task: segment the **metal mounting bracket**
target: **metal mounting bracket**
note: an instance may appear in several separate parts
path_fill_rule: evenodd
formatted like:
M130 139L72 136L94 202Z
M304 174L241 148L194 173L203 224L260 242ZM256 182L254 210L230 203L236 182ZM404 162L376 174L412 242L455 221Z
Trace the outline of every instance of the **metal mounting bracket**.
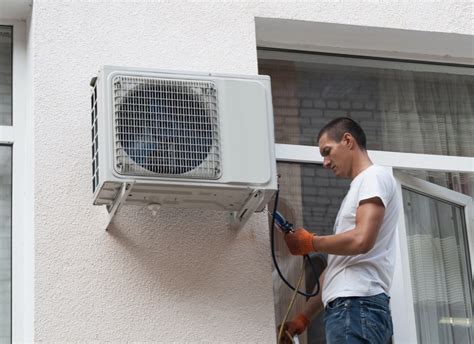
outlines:
M134 182L124 182L121 186L119 191L118 191L116 196L112 203L113 204L107 205L107 209L109 217L107 222L106 231L108 231L112 222L114 217L123 204L130 193L132 189Z
M247 221L250 217L256 210L261 203L264 197L264 193L260 190L252 190L252 192L243 205L239 211L235 211L230 213L230 229L236 230L242 228Z

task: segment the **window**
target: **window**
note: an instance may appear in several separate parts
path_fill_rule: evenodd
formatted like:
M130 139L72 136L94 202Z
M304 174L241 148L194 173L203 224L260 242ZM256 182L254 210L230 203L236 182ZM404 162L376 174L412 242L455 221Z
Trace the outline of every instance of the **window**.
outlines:
M3 143L0 147L0 342L11 342L12 294L12 226L12 147ZM0 26L0 126L12 126L12 28L7 26ZM7 141L0 137L0 142Z
M0 126L8 126L12 125L12 28L7 26L0 26Z
M315 138L320 128L331 119L342 116L350 116L359 122L367 133L369 149L386 151L470 157L474 157L474 146L471 141L474 130L474 69L402 63L396 62L311 55L279 55L275 52L261 51L259 62L259 73L271 75L275 118L275 134L277 143L305 145L316 145ZM281 60L286 57L293 60Z
M411 275L418 343L470 343L472 315L472 302L469 254L464 208L456 204L405 187L402 189L404 206L409 259L411 270Z
M474 69L463 66L453 66L349 57L259 49L259 74L271 75L274 111L276 147L280 182L280 210L294 222L320 234L331 234L334 218L350 181L338 180L322 168L316 140L317 134L324 124L337 117L348 116L359 122L367 133L369 154L382 159L385 165L466 195L472 199L474 195L474 146L471 141L474 130ZM469 274L471 264L466 227L453 225L450 231L441 235L433 230L425 235L435 244L439 238L448 238L465 251L458 250L459 256L447 254L436 264L454 266L461 272L432 285L439 289L448 283L457 283L461 291L454 303L449 300L440 306L446 295L442 294L427 307L451 307L455 311L444 312L444 308L438 312L445 323L433 322L417 294L432 276L427 274L421 282L415 279L413 285L404 288L413 288L416 329L419 343L431 342L425 333L439 328L440 336L445 336L445 326L460 326L448 323L454 319L469 319L472 312L472 278ZM434 251L430 248L421 258L412 243L419 235L414 227L408 226L414 221L406 209L408 250L404 252L412 274L420 267L420 261L433 258ZM277 237L276 244L279 260L291 281L295 281L301 263L288 255L282 238ZM288 304L290 290L275 278L274 283L276 320L278 324ZM312 322L307 335L307 343L325 343L322 317ZM452 214L449 219L456 219L461 213L454 207L442 208L437 205L430 214ZM462 328L456 330L453 338L463 338L466 332ZM300 301L292 312L296 314L304 301ZM306 274L306 286L310 285L310 275Z

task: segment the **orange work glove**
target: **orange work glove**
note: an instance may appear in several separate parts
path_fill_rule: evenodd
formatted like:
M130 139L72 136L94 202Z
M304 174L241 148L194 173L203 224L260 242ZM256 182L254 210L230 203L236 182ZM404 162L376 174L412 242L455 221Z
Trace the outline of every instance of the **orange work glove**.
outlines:
M309 253L314 251L313 242L314 235L303 228L298 228L293 232L289 232L284 235L284 239L292 255L306 255Z
M303 313L299 313L293 320L287 322L283 325L284 327L284 331L287 331L291 336L292 337L296 335L298 335L304 332L309 325L310 321ZM287 342L288 341L289 342L286 335L284 333L283 338L284 338L283 343Z

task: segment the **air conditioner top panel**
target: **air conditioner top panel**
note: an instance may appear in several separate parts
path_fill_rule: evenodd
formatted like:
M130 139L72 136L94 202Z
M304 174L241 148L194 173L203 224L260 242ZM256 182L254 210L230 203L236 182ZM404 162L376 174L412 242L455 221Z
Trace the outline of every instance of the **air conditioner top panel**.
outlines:
M107 74L111 72L127 72L143 74L154 73L158 74L164 77L167 75L174 78L182 78L197 77L205 79L223 78L238 79L263 80L270 80L270 77L266 75L244 75L236 74L214 73L208 73L189 71L168 70L162 69L144 68L128 67L108 65L104 65L101 69Z

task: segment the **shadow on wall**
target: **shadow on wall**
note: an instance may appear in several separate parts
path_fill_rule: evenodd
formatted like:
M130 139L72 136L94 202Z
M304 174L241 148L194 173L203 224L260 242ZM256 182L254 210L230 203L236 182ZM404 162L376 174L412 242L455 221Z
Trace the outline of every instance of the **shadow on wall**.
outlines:
M262 250L256 233L258 228L257 222L264 223L254 215L243 229L236 231L229 230L228 213L195 209L160 209L156 218L146 208L123 207L108 233L111 241L122 249L112 259L116 260L118 269L123 269L123 273L131 273L145 284L154 284L153 288L158 288L171 294L176 293L180 298L187 297L195 299L196 295L214 297L227 295L232 299L232 288L241 289L245 279L255 278L255 273L249 267L255 266L257 250ZM138 226L136 219L143 219ZM236 294L242 296L242 292Z

